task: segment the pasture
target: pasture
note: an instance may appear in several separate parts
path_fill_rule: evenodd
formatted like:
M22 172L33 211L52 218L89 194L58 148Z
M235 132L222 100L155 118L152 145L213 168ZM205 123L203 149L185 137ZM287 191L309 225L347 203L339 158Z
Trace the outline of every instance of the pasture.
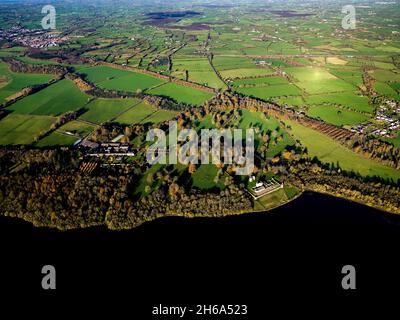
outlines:
M157 108L151 105L144 102L141 103L128 110L119 116L115 121L122 124L136 124L140 123L150 116L156 112L157 112Z
M184 86L173 83L168 83L151 90L147 92L150 94L160 96L168 97L178 102L185 103L185 104L198 106L203 104L206 101L211 99L214 95L214 94L196 89L191 87Z
M288 84L287 80L283 78L274 76L269 77L254 78L246 79L241 79L235 80L233 84L235 87L254 86L262 86L275 85L279 85Z
M7 64L3 62L0 62L0 103L4 102L7 98L17 93L23 89L30 86L43 84L48 82L55 77L52 75L40 74L15 73L10 71Z
M395 181L400 178L400 171L393 168L387 167L373 160L365 158L341 145L336 141L317 131L301 125L293 121L285 120L285 122L291 126L290 132L294 138L300 140L301 144L308 149L309 157L317 157L321 162L329 164L334 163L334 164L339 163L339 165L343 170L356 172L364 176L378 176L385 179L392 179Z
M95 126L85 122L82 122L78 120L74 120L67 123L58 129L57 131L62 132L68 132L72 133L81 137L83 137L87 135L94 130Z
M196 172L192 175L193 183L193 187L203 190L208 190L216 188L221 190L224 189L224 181L218 177L219 173L219 169L215 165L211 164L203 164L198 167Z
M374 109L369 103L369 98L365 96L360 96L351 92L346 92L344 93L325 94L306 96L305 99L306 103L310 105L318 105L327 104L340 106L352 109L356 111L368 113L373 113Z
M56 119L52 117L46 116L35 116L15 114L10 114L0 121L0 145L25 145L30 144L34 142L36 138L50 130L53 123L55 123Z
M109 121L117 117L125 111L131 107L135 105L140 103L140 101L136 99L95 99L85 106L86 112L79 118L86 121L94 123L99 124Z
M39 142L34 145L41 148L48 147L54 147L71 146L80 139L77 137L72 136L63 134L57 131L53 132L39 141Z
M256 68L252 67L254 68L240 68L220 71L222 78L227 79L238 79L242 78L259 77L266 76L270 75L274 73L273 70L265 68Z
M32 95L26 97L11 105L8 109L18 114L40 115L57 116L70 111L76 111L82 108L90 99L90 97L79 90L71 80L64 79Z
M311 108L305 113L310 117L322 120L325 122L339 126L348 125L353 125L362 123L368 120L370 118L362 114L344 109L342 109L332 106L316 106Z
M135 93L139 90L143 91L150 88L160 85L166 82L166 81L155 77L140 73L124 70L117 69L105 66L98 66L94 67L80 70L80 73L86 75L87 79L91 82L100 87L105 89L114 90L125 92L131 92Z
M295 85L291 84L285 84L283 85L276 85L264 87L256 87L236 88L236 92L243 94L243 95L252 96L259 99L268 100L273 97L290 96L300 96L302 93Z

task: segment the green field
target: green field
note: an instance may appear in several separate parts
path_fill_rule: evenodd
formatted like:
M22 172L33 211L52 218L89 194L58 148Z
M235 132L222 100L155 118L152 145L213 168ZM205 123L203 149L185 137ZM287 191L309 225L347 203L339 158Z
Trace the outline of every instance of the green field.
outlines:
M312 107L305 113L310 117L323 120L325 122L333 124L338 126L359 124L364 122L368 120L369 118L363 114L351 111L345 109L341 109L333 106L315 106L317 107Z
M323 79L318 81L306 81L297 83L297 85L305 90L309 94L315 94L343 92L356 92L356 87L349 83L343 80L339 79Z
M15 113L22 114L41 115L58 116L69 111L76 111L84 107L90 98L79 90L72 81L65 79L50 86L11 105L8 109L13 111Z
M280 77L270 76L272 77L249 78L251 79L239 79L234 81L234 87L251 86L258 86L277 85L281 85L286 84L289 82L285 79Z
M10 114L0 121L0 145L18 145L29 144L33 143L35 138L49 131L51 126L56 120L55 118L47 116L35 116L14 114Z
M392 87L385 83L380 82L376 82L374 86L375 89L379 94L387 96L396 96L397 94L395 90Z
M268 100L273 97L290 96L300 96L301 92L295 85L291 84L285 84L283 85L276 85L265 87L238 88L237 87L236 92L246 95L265 100Z
M198 59L173 59L173 72L181 72L181 77L179 78L185 79L186 76L185 71L188 71L189 78L188 80L195 83L204 84L210 87L217 88L226 88L225 84L218 78L211 66L207 58Z
M42 139L37 143L36 144L37 147L47 147L66 146L70 146L72 145L80 139L78 138L73 136L69 136L58 132L52 132L51 134Z
M358 111L362 112L371 113L375 110L373 107L369 105L369 101L368 97L362 96L357 95L351 92L345 92L345 93L314 95L305 97L306 102L310 105L316 105L327 104L336 105L352 109Z
M115 118L131 107L135 105L140 103L140 101L136 99L97 99L92 101L84 107L88 110L79 118L90 122L100 124L106 122Z
M191 105L202 105L206 101L212 98L214 94L196 89L189 87L183 86L173 83L168 83L161 86L151 90L147 93L154 95L163 96L171 98L178 102L180 102Z
M260 77L269 75L273 74L273 71L269 69L259 68L238 68L236 69L224 70L220 71L222 78L227 79L237 79L255 77Z
M5 101L9 97L27 87L46 83L55 77L53 75L41 74L32 74L16 73L12 72L8 69L8 65L3 62L0 62L0 103Z
M143 120L142 119L142 123L159 123L167 121L173 119L177 114L178 113L174 111L164 110L159 110L149 116Z
M209 190L214 188L223 189L224 187L223 181L220 181L220 179L218 179L218 175L219 169L214 165L211 164L207 165L200 165L197 170L192 176L193 180L193 186L202 190Z
M115 90L124 92L131 92L135 93L139 90L145 90L162 84L166 82L166 81L145 74L122 70L117 69L105 66L99 66L80 70L80 73L85 74L88 80L102 88L111 90Z
M342 169L359 173L364 176L378 176L387 179L392 179L396 182L400 177L400 171L383 165L373 160L368 159L348 149L332 139L321 133L303 126L292 121L285 120L285 122L291 126L291 132L295 139L299 139L303 146L307 147L309 155L312 157L316 156L321 162L331 164L329 163L339 164Z
M119 116L115 121L120 123L123 124L137 124L142 122L142 121L146 122L145 119L157 112L157 108L144 102L142 102L127 111Z
M81 137L83 137L87 135L94 130L95 126L78 120L74 120L67 123L58 129L57 131L62 132L69 132L77 135Z

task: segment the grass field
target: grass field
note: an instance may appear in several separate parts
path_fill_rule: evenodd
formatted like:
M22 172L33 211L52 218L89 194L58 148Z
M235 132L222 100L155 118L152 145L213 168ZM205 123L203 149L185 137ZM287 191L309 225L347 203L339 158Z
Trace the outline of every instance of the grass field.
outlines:
M273 97L288 96L300 96L301 92L295 85L291 84L286 84L282 85L274 85L266 87L261 87L241 88L237 88L235 91L244 95L252 96L260 99L267 100Z
M51 134L42 139L37 143L35 145L38 147L47 147L66 146L70 146L74 144L74 143L80 139L76 138L78 137L70 136L57 132L52 132Z
M72 81L65 79L50 86L11 105L8 109L13 111L15 113L21 114L42 115L57 116L70 111L76 111L83 107L88 102L89 97L78 89Z
M400 134L399 132L396 138L389 139L391 138L389 138L385 140L391 143L398 148L400 148Z
M357 172L364 176L378 176L387 179L392 179L396 182L400 177L400 171L383 165L373 160L368 159L344 147L337 142L323 134L303 126L292 121L285 120L285 122L291 126L291 132L293 136L301 142L304 147L307 147L309 155L312 157L316 156L322 163L339 163L340 167L345 170Z
M352 92L356 91L356 87L349 83L343 80L339 79L324 79L316 81L306 81L297 83L297 85L305 90L309 94L335 93L338 92Z
M207 165L200 165L197 170L192 176L193 180L193 186L202 190L209 190L215 188L223 189L224 187L223 181L220 181L220 179L218 179L218 173L219 169L214 165L211 164Z
M5 101L9 97L27 87L35 85L42 84L49 82L55 76L44 74L33 74L15 73L10 71L7 64L0 62L0 77L3 81L0 81L0 103Z
M151 90L147 93L154 95L169 97L175 100L175 101L184 103L192 105L201 105L207 100L211 99L215 95L208 92L202 91L189 87L183 86L173 83L168 83L161 86Z
M88 80L102 88L112 90L131 92L135 93L138 90L145 90L157 86L166 82L164 80L144 74L123 70L115 69L110 67L102 66L94 67L81 70L80 69L80 73L85 74Z
M368 97L362 96L357 95L351 92L345 92L347 93L333 94L326 94L309 96L305 97L307 104L312 105L317 105L326 104L337 105L352 109L358 111L369 113L373 113L374 109L373 107L369 105L369 101Z
M342 109L332 106L315 106L317 107L312 107L307 111L307 115L313 118L321 119L325 122L333 124L338 126L347 125L351 125L363 123L369 119L368 117L360 113L354 112L348 110Z
M177 114L178 113L174 111L164 110L159 110L152 114L148 117L141 121L144 123L159 123L167 121L173 119Z
M382 95L389 96L396 96L397 94L395 90L392 87L385 83L381 82L376 82L374 85L375 90L380 94Z
M277 191L267 195L259 199L254 202L254 209L257 210L266 210L274 208L279 206L287 202L288 201L288 197L284 189L281 189Z
M285 79L280 77L276 77L275 76L271 77L267 77L244 79L239 79L234 81L234 85L235 87L248 86L258 86L277 85L281 85L286 84L289 82Z
M190 81L195 82L195 83L204 84L210 87L217 88L226 88L225 84L218 78L211 66L207 58L198 58L194 59L173 59L173 72L180 72L184 74L187 69ZM182 77L183 79L186 77Z
M135 124L140 123L146 119L148 117L157 112L157 108L144 102L143 102L139 104L130 109L126 112L119 116L115 121L120 123L123 124Z
M263 68L256 68L252 67L254 68L240 68L236 69L224 70L220 71L222 78L227 79L236 79L254 77L260 77L269 75L273 74L273 71L269 69Z
M294 140L284 131L281 128L278 121L272 117L266 117L264 113L260 112L253 112L246 110L240 110L241 116L241 120L239 126L241 129L256 128L260 129L260 133L273 133L277 138L277 143L269 145L269 147L266 153L267 157L273 157L281 153L286 147L294 144ZM261 143L260 137L256 134L255 141L255 146L258 147Z
M49 130L51 126L56 120L55 118L47 116L36 116L13 114L11 114L6 117L0 121L0 145L18 145L29 144L33 143L35 138L45 133Z
M87 135L94 130L95 126L82 122L78 120L74 120L67 123L58 129L57 131L64 132L68 132L76 134L80 136L81 137L83 137Z
M106 122L116 117L120 114L127 110L131 107L141 102L136 99L97 99L92 101L84 107L89 111L85 112L80 118L87 121L99 124Z

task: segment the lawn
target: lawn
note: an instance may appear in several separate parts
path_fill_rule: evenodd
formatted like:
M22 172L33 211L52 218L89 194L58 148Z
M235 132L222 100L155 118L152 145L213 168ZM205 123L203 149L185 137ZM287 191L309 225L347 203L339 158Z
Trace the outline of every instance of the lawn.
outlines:
M125 111L131 107L135 105L140 103L140 101L136 99L97 99L92 101L84 107L88 110L79 118L93 123L100 124L109 121L117 117Z
M148 93L153 95L169 97L178 102L179 102L191 105L197 105L197 106L201 105L206 101L211 99L215 94L203 91L190 87L180 85L173 83L168 83L166 84L151 90Z
M82 108L89 101L90 97L79 90L72 81L65 79L50 86L11 105L8 109L14 111L14 113L22 114L41 115L58 116L69 111L76 111Z
M47 116L36 116L13 114L11 114L6 117L0 121L0 145L18 145L29 144L33 143L35 138L45 133L49 130L51 126L56 120L55 118Z
M42 84L49 82L55 75L39 74L15 73L10 71L7 64L0 62L0 77L5 81L1 82L0 80L0 103L5 101L9 97L20 91L25 88L30 86Z
M320 119L325 122L333 124L338 126L359 124L365 122L370 118L362 114L344 109L342 109L332 106L315 106L317 107L312 107L307 111L307 115L313 118Z
M285 120L285 122L291 126L291 134L302 143L302 145L308 149L309 156L313 157L316 156L322 163L339 163L340 167L345 170L357 172L364 176L378 176L387 179L392 179L396 182L400 177L400 171L383 165L373 160L365 158L362 156L353 152L327 136L319 132L301 125L292 121Z

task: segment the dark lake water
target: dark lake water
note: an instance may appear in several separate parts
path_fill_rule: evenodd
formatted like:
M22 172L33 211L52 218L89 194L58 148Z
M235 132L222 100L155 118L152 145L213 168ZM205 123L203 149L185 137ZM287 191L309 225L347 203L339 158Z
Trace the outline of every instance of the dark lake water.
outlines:
M41 267L46 264L53 264L57 270L58 295L72 291L76 294L111 292L118 294L122 288L130 288L132 295L138 295L145 301L188 301L216 297L241 297L251 299L254 286L272 290L277 297L300 291L306 286L320 292L340 292L341 268L348 263L358 267L359 287L361 291L382 290L387 285L395 286L399 284L398 272L400 265L397 260L400 242L400 217L389 214L351 202L319 194L306 193L293 202L272 211L217 219L199 219L165 218L144 225L134 230L113 233L105 228L96 228L63 232L47 229L38 229L25 222L9 218L0 217L0 241L2 248L1 271L6 277L2 284L26 292L40 291ZM176 295L171 295L171 288L180 289ZM223 303L219 299L213 303Z

